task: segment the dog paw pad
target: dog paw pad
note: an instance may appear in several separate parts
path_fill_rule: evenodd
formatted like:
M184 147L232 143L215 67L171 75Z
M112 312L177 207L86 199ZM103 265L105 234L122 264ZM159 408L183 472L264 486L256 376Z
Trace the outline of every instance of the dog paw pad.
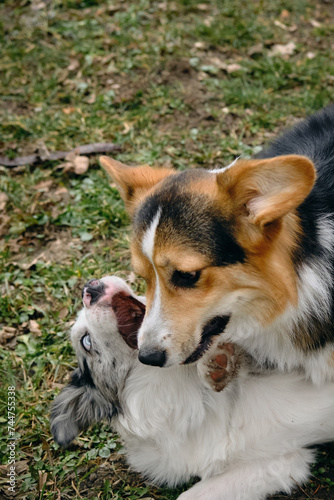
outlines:
M217 365L225 369L226 367L227 369L228 362L228 358L226 354L220 354L215 357L215 361Z
M238 349L232 343L218 343L210 348L208 352L202 357L198 364L198 372L205 385L217 392L219 392L224 389L227 385L238 373L240 364L240 354Z

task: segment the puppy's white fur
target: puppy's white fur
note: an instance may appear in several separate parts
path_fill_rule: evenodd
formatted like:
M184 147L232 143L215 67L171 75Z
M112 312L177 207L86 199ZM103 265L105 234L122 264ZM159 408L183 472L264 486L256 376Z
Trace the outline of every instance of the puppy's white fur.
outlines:
M161 369L140 364L136 352L126 345L118 331L116 318L111 307L104 301L81 311L71 333L79 364L76 380L67 386L56 399L52 410L51 426L54 437L61 444L68 444L80 430L94 421L107 417L125 442L128 461L133 468L155 483L176 486L198 475L202 480L180 496L178 500L262 500L278 491L289 492L307 479L314 453L306 447L334 439L334 383L324 383L319 389L298 373L259 372L251 366L242 366L238 375L223 392L216 393L205 387L198 374L196 365L182 366ZM133 292L118 278L104 278L107 290ZM85 352L80 339L89 332L92 348L90 353Z

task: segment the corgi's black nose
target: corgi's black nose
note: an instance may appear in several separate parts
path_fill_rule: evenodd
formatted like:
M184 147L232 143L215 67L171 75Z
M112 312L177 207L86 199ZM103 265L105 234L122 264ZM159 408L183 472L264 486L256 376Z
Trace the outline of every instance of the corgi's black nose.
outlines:
M166 351L164 350L148 350L140 349L138 358L141 363L152 366L162 367L165 365L167 356L166 355Z
M105 293L105 282L104 284L101 280L95 279L90 279L84 286L82 292L82 296L84 300L87 296L91 299L89 301L89 305L92 305L97 302L100 297Z

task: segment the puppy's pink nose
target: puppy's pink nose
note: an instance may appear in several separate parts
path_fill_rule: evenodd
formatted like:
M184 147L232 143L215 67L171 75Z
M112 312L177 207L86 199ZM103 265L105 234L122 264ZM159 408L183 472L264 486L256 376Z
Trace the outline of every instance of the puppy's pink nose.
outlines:
M86 286L88 283L90 287L97 287L99 284L100 280L98 279L94 279L90 280L87 284L86 282Z
M82 292L82 296L84 305L87 307L94 305L100 298L105 292L105 284L101 281L97 279L90 279L84 286Z

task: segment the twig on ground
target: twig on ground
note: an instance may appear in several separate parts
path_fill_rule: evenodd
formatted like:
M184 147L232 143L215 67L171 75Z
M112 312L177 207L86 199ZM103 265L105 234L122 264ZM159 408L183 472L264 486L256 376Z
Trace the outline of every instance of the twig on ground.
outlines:
M73 152L79 155L85 155L105 153L112 152L118 152L122 150L121 146L111 143L94 143L85 145L78 146L71 151L61 151L50 153L46 155L39 152L35 154L16 158L12 160L6 157L0 157L0 165L10 168L12 168L23 165L27 165L45 161L52 161L64 159L69 153Z

